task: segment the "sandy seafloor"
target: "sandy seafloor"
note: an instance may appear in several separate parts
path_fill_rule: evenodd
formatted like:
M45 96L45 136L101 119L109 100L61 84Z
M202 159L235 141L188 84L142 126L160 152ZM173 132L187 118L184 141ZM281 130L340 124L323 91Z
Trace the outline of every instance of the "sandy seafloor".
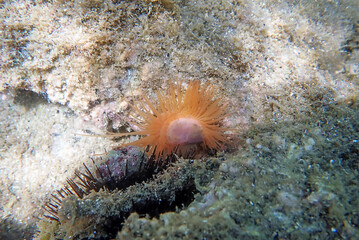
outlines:
M359 82L359 1L190 1L110 1L102 0L80 1L6 1L0 1L1 28L0 92L0 239L31 239L43 214L42 206L54 191L64 186L67 178L72 178L76 169L83 169L83 163L93 165L91 158L110 150L119 143L107 138L87 137L82 134L98 134L115 130L130 131L127 121L132 110L127 102L132 100L130 85L135 99L144 94L155 100L155 89L167 89L169 81L198 79L219 88L218 94L229 107L225 125L235 130L228 133L236 140L232 149L207 158L196 160L196 169L208 169L208 177L193 170L196 192L191 202L170 211L161 212L157 219L132 213L122 224L116 239L359 239L359 106L358 102ZM83 232L81 223L61 228L50 220L51 229L42 230L42 239L99 237L90 228Z

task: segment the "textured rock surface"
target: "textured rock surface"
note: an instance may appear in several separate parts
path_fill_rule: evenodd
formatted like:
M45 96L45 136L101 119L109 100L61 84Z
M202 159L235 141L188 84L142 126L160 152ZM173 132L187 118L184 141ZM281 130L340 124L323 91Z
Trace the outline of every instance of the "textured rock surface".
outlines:
M41 213L40 207L50 193L63 185L67 176L71 177L75 169L92 162L88 157L104 152L115 144L108 140L81 136L76 133L99 133L103 130L128 130L127 119L131 111L131 85L135 99L145 94L151 99L156 88L167 88L168 80L197 79L217 86L230 106L226 124L238 130L237 153L209 161L218 162L218 169L211 169L213 180L205 179L205 174L193 174L198 192L193 203L183 209L161 214L157 220L132 213L118 236L149 238L158 236L180 238L187 234L194 237L206 236L256 238L308 238L315 235L319 238L358 238L357 176L358 162L358 75L359 69L358 32L358 1L239 1L112 1L102 0L80 1L23 1L0 1L1 51L0 55L1 141L0 163L1 177L1 217L15 220L0 222L1 229L15 229L32 225ZM207 164L207 159L197 164Z

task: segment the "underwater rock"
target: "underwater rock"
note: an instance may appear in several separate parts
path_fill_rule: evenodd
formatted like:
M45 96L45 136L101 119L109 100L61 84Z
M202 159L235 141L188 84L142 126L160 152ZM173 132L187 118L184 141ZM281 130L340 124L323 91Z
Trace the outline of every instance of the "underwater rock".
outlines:
M192 161L180 160L167 168L161 166L138 147L128 146L111 152L107 155L105 161L97 167L95 176L86 166L86 173L75 172L78 182L67 180L70 186L66 186L52 195L53 199L44 206L46 219L41 220L38 225L40 230L39 238L46 236L50 239L57 238L111 238L120 230L125 219L133 212L154 217L163 212L169 211L189 204L193 199L194 193L197 192L193 176L195 169L192 165ZM167 157L167 163L172 162Z

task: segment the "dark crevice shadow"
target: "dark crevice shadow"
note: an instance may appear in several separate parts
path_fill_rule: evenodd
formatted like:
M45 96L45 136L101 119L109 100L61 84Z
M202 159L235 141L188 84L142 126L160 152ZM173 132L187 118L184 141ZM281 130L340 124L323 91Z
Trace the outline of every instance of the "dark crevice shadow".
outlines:
M16 89L14 92L14 98L13 103L15 104L24 106L27 110L28 109L32 108L40 104L43 104L48 103L47 96L45 95L38 94L32 91L23 89Z

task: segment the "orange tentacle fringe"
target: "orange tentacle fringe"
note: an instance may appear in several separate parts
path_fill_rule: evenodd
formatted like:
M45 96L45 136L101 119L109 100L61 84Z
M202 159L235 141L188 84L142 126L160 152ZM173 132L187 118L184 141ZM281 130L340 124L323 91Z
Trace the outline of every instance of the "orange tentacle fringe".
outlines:
M143 96L143 101L132 106L139 118L134 117L136 124L140 129L139 131L127 133L111 133L103 136L110 137L119 137L133 135L142 135L145 136L133 142L121 146L133 145L141 147L148 147L149 154L153 154L160 160L160 156L172 154L175 149L179 155L185 154L189 147L195 145L203 150L222 149L222 146L227 140L224 132L228 130L221 125L222 120L228 115L225 111L228 105L222 104L222 99L215 99L216 89L208 84L203 85L202 87L199 80L189 82L187 89L183 89L181 83L175 86L171 83L168 90L165 94L162 90L157 90L157 104L152 103L147 97ZM194 135L202 141L194 141L190 139ZM169 127L172 122L173 131L169 132ZM191 130L199 132L192 135ZM171 136L168 134L179 134L179 136ZM173 122L179 119L182 121ZM172 139L179 139L177 142Z

